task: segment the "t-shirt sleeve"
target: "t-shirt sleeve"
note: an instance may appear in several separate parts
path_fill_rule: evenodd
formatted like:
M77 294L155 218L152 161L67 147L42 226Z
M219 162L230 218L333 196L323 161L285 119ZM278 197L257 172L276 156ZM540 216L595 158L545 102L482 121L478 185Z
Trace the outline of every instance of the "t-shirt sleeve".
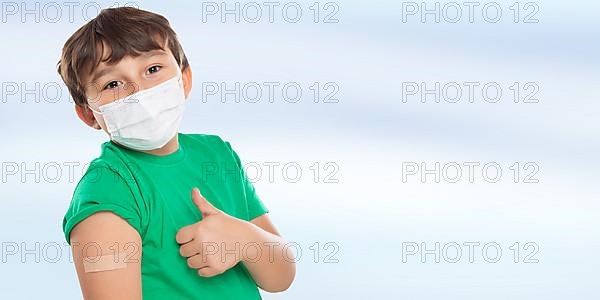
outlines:
M241 160L236 152L232 148L229 142L226 141L225 143L235 159L236 163L240 169L241 178L241 182L245 193L248 210L248 221L249 221L264 214L269 212L268 210L256 192L254 186L250 180L248 179L243 166Z
M92 167L90 166L79 182L75 190L68 210L63 219L63 231L67 242L70 246L70 234L73 228L80 222L94 213L102 211L109 211L119 216L125 220L142 235L142 223L140 210L135 200L132 192L126 181L116 172L107 167Z

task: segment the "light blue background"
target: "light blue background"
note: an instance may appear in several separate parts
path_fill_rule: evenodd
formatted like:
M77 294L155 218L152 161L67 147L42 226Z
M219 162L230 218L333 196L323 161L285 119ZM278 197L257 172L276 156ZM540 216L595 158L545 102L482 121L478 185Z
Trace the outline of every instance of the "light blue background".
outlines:
M278 14L273 25L263 20L256 24L228 22L223 24L214 16L202 23L200 1L136 1L139 7L166 15L179 35L194 72L194 86L181 128L183 132L213 133L230 141L244 162L298 162L304 174L298 183L286 182L278 172L273 183L264 178L254 184L271 212L271 217L285 237L303 247L296 279L289 291L279 295L263 294L265 299L455 299L474 298L497 299L598 299L600 235L599 148L599 4L595 1L538 1L537 24L514 23L509 8L514 1L496 1L504 9L500 23L485 23L478 8L474 23L467 22L464 15L459 23L420 22L417 15L402 23L401 1L339 1L338 24L313 23L309 7L313 1L297 1L305 11L300 23L288 24ZM75 178L71 181L64 172L57 182L28 175L21 181L22 170L0 183L0 240L3 244L0 271L0 299L77 299L81 297L76 274L68 258L69 248L65 246L60 224L83 165L99 154L99 145L107 136L80 123L55 69L63 42L86 21L77 7L73 23L64 16L58 23L9 16L0 26L2 68L0 82L7 85L60 83L62 95L55 104L43 97L27 96L24 104L18 95L1 94L0 111L0 162L29 167L77 162ZM219 102L217 98L201 103L201 82L299 82L305 96L296 104L285 103L279 96L274 103ZM402 82L498 82L503 88L503 100L491 105L477 96L475 103L419 102L417 97L402 103ZM503 178L493 185L476 176L475 183L432 182L422 183L415 176L402 183L402 163L469 162L496 162L503 167ZM435 243L497 242L504 251L499 263L487 263L477 254L475 263L469 263L465 253L458 263L434 262L431 255L424 264L417 255L402 262L403 242L425 243L432 249ZM535 82L539 87L537 104L513 103L509 86L514 82ZM334 82L339 86L338 103L313 103L309 86L314 82ZM510 165L534 162L539 166L538 183L512 183ZM314 183L311 164L337 163L339 183ZM521 250L521 262L515 264L509 247L514 243L536 242L538 263L521 263L528 250ZM38 242L41 248L32 252L42 255L44 245L58 243L63 256L54 263L55 251L35 262L35 254L27 254L22 262L23 245L32 250ZM324 263L326 242L338 244L337 263ZM317 242L321 248L316 264L310 246ZM16 255L5 255L8 244L21 247ZM100 3L110 7L114 0Z

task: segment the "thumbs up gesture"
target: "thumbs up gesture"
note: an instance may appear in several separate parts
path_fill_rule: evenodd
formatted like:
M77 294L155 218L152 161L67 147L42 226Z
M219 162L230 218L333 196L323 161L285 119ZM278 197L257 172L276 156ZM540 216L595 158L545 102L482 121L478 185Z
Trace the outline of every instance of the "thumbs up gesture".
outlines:
M179 230L176 235L176 240L180 247L180 254L187 259L188 266L197 270L199 275L205 277L211 277L222 273L231 268L244 259L242 256L242 250L249 241L250 229L249 223L228 215L215 207L202 196L197 188L192 189L192 200L202 214L202 220L198 222L184 227Z

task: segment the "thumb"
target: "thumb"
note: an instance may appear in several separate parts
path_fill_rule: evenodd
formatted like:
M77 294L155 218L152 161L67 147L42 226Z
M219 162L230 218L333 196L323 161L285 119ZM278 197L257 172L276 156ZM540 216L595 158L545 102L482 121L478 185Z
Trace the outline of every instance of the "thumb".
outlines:
M202 196L198 188L193 188L192 191L192 200L202 214L203 218L209 215L217 214L221 211L215 207Z

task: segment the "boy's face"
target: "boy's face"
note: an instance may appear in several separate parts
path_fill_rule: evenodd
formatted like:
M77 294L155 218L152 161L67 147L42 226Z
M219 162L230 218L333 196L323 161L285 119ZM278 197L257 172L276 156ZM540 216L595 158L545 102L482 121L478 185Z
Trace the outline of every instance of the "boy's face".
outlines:
M86 88L86 94L89 106L99 112L99 107L131 95L135 93L155 86L178 75L181 71L175 58L167 46L164 50L154 50L143 53L136 57L126 56L115 64L107 64L103 60L93 72L82 78ZM103 117L86 107L76 105L76 110L80 119L93 128L102 129L108 133ZM189 66L182 73L182 77L185 95L186 99L191 89L191 70ZM108 57L110 49L105 46L102 58Z

